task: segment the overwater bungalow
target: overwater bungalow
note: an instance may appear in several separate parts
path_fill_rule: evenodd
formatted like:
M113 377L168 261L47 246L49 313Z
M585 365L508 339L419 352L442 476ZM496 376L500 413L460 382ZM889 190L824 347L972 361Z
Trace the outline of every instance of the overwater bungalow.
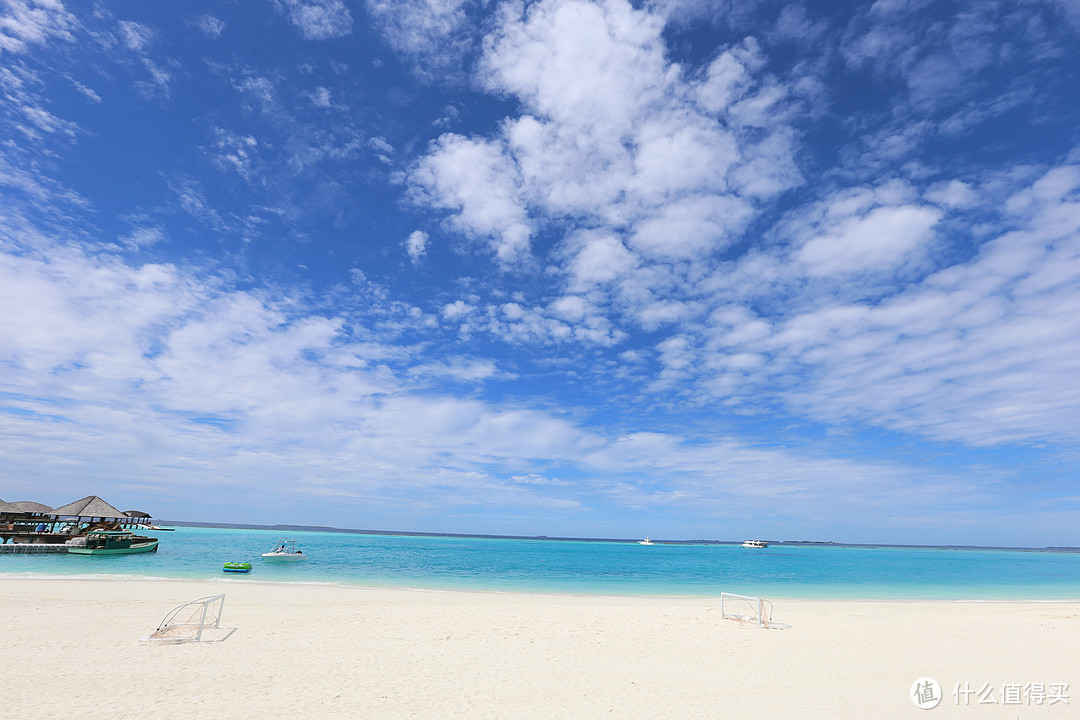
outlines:
M135 525L141 525L150 526L152 517L149 513L137 510L129 510L123 512L127 517L127 521L120 523L128 526Z
M13 520L22 520L26 513L20 508L11 503L0 500L0 522L9 522Z
M128 528L136 524L149 524L150 515L141 511L130 511L133 515L119 510L98 496L89 496L54 509L42 504L31 501L22 501L11 503L0 501L0 544L63 545L69 540L95 528L111 529Z
M10 504L20 509L34 518L39 517L47 517L52 514L53 508L38 502L30 501L15 501Z

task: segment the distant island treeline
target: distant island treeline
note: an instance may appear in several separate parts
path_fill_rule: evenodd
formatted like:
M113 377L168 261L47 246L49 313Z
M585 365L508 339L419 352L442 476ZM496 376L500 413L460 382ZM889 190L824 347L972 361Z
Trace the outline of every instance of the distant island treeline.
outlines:
M475 533L458 533L341 528L330 526L316 526L285 524L266 525L258 524L162 520L159 524L186 527L269 530L284 532L321 532L386 536L462 538L596 542L636 543L640 538L620 538L493 534ZM804 546L834 546L840 548L920 548L950 550L1004 550L1068 552L1080 552L1080 547L1069 546L1037 547L978 546L966 545L931 545L884 543L851 543L817 540L775 540L764 538L770 545L795 547ZM742 540L698 539L654 539L652 543L663 545L740 545Z

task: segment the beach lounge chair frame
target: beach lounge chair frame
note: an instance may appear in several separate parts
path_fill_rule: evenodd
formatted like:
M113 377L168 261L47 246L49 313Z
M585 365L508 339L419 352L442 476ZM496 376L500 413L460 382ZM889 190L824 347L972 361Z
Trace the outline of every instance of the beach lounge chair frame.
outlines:
M194 600L179 606L171 611L147 639L151 641L176 643L201 641L205 630L212 628L219 630L225 595L224 593Z

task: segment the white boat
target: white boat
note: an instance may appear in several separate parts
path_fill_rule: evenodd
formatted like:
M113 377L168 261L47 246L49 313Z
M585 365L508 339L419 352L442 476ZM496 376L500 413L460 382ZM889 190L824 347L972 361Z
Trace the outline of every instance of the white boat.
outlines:
M768 547L768 545L765 541L757 540L747 540L742 543L742 547L751 548L757 548L759 549Z
M638 544L645 545L654 545L653 541L651 541L650 537L647 536L644 540L640 541L638 541Z
M297 549L295 540L291 539L285 539L278 542L271 551L262 554L263 559L279 561L291 561L304 560L307 556Z

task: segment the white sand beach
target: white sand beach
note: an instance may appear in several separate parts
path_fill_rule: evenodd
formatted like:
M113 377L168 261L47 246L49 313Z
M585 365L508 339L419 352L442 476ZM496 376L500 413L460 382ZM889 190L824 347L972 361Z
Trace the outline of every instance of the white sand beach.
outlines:
M775 619L792 625L784 630L760 629L720 619L719 599L618 598L376 589L227 582L52 580L3 577L0 582L2 680L0 684L0 716L25 720L153 718L163 720L311 718L679 718L853 719L914 717L992 719L1080 718L1080 603L775 601ZM225 591L222 628L234 629L223 641L178 645L140 643L174 605ZM939 681L944 697L937 709L921 710L908 698L913 682L924 675ZM952 694L958 683L971 689L966 706ZM990 685L995 704L979 703L982 684Z

